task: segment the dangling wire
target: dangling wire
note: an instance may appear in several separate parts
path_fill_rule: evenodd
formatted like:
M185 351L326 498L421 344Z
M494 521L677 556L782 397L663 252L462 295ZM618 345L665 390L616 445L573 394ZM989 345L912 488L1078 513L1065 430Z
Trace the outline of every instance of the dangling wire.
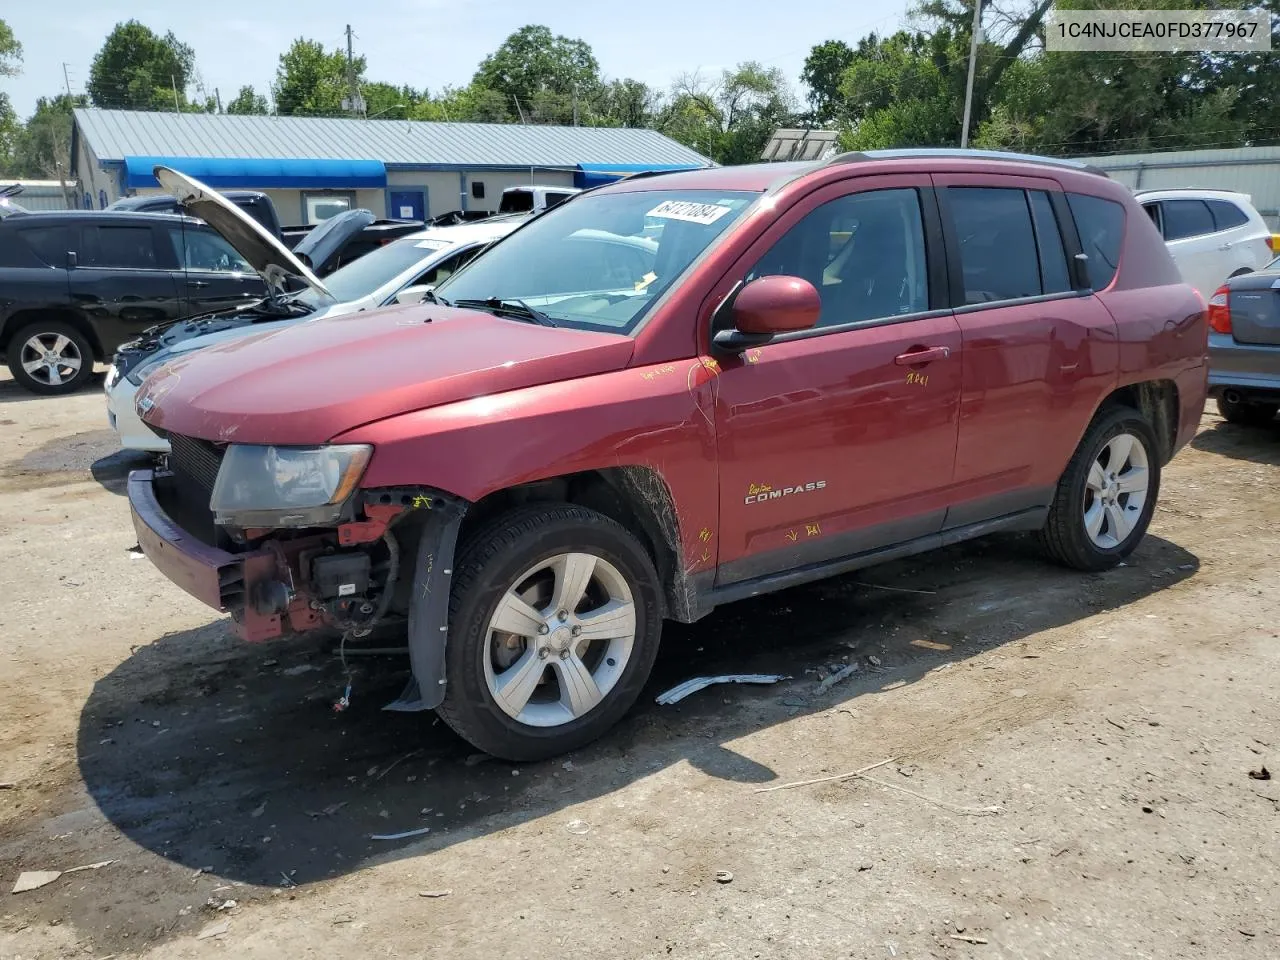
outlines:
M333 705L333 712L338 713L342 712L349 708L353 682L353 675L346 656L345 648L347 641L351 634L352 630L345 630L340 641L339 653L346 681L344 693Z

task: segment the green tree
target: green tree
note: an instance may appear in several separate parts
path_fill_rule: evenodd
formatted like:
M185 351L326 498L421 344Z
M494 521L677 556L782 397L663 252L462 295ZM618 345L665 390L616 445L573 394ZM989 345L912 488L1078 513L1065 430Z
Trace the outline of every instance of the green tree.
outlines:
M473 85L493 91L509 99L513 110L527 119L549 122L571 122L575 97L579 106L595 97L600 85L599 66L590 46L582 40L553 35L548 27L537 25L528 25L511 34L495 52L484 58L473 79Z
M829 123L840 115L841 103L840 85L845 71L852 65L855 55L854 50L841 40L830 40L813 47L803 66L801 78L808 89L808 100L814 122L820 124Z
M257 93L252 85L241 86L235 97L230 100L226 107L226 113L234 115L261 115L269 113L269 106L266 97Z
M509 123L515 120L514 108L509 98L498 92L474 83L464 87L444 87L438 96L419 102L410 112L410 119L451 122Z
M345 53L339 50L326 52L322 44L316 41L299 38L280 56L274 91L277 112L282 115L327 116L340 116L350 112L350 107L343 107L343 100L349 100L348 62ZM355 57L353 67L358 86L363 79L366 63L364 57Z
M4 20L0 18L0 76L15 76L20 73L23 56L22 44L17 40L11 28Z
M757 62L745 62L722 72L720 79L710 81L696 74L680 77L673 87L670 102L663 108L654 125L662 132L723 164L738 164L758 161L766 144L777 128L795 122L796 98L779 68L766 68Z
M170 32L161 37L135 19L116 25L92 62L86 87L91 102L98 107L162 110L172 108L176 92L180 106L187 107L186 88L194 70L194 53L189 46L181 42Z
M13 175L22 177L60 180L69 206L76 207L76 194L66 179L70 176L70 147L72 127L72 109L85 105L85 97L70 97L63 94L52 98L39 98L34 112L25 124L16 140L12 164Z
M369 82L361 85L361 94L364 99L366 115L371 118L377 116L389 119L401 119L409 117L417 106L428 99L426 91L420 91L408 85L398 86L382 82Z

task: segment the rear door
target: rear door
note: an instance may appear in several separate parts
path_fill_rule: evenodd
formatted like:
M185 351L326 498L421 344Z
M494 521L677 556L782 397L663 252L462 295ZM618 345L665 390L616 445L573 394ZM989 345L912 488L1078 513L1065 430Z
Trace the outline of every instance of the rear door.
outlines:
M231 246L226 240L206 225L189 222L175 222L164 227L177 267L173 272L173 279L183 299L184 315L196 315L230 309L262 298L266 293L266 287L258 274Z
M1270 259L1265 224L1258 224L1243 210L1233 202L1223 199L1207 199L1206 203L1213 217L1216 230L1215 239L1219 240L1219 248L1225 255L1224 259L1228 277L1240 271L1252 271L1260 268ZM1207 297L1212 295L1212 291L1204 291Z
M173 276L174 255L169 238L163 228L150 222L128 224L122 218L104 223L82 222L73 230L77 266L67 272L73 301L92 321L98 333L105 356L109 357L120 343L137 335L148 326L181 318L185 313L185 302Z
M1166 245L1173 257L1185 282L1194 287L1207 299L1219 285L1225 281L1233 271L1230 255L1231 242L1219 235L1209 205L1198 197L1160 200L1161 217Z
M963 382L955 473L955 504L946 516L949 529L1045 506L1087 419L1097 394L1113 379L1117 354L1114 321L1103 305L1073 276L1068 263L1080 247L1061 186L1049 179L974 174L935 175L948 243L951 297L963 337ZM1098 282L1110 283L1111 272Z

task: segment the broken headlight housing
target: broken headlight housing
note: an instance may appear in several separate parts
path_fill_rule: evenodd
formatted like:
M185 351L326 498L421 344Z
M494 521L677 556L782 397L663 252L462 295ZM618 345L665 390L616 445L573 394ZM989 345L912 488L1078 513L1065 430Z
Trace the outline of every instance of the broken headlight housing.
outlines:
M331 525L341 518L344 506L364 472L373 450L370 445L327 445L315 447L296 447L234 444L228 447L219 469L210 502L217 524L235 527L305 527Z

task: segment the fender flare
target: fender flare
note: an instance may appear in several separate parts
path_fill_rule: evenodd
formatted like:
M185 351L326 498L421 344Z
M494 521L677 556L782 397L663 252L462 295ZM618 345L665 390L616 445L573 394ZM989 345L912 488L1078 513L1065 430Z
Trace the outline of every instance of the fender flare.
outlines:
M448 618L455 554L460 527L470 504L460 498L436 494L431 497L430 511L419 540L414 564L408 623L408 643L411 666L411 678L399 699L383 708L389 711L414 712L436 709L443 700L445 695L445 655L448 633Z

